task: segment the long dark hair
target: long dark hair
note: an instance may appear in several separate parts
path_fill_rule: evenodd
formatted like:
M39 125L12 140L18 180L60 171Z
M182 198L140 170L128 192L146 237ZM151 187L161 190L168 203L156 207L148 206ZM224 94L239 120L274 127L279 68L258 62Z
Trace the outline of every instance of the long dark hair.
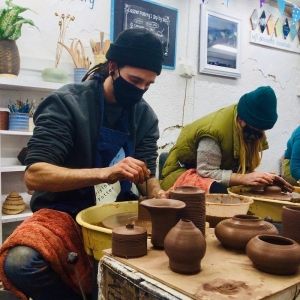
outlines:
M82 79L82 82L88 79L90 79L91 76L97 74L100 78L100 79L103 83L108 76L109 76L108 65L108 61L104 62L106 63L100 63L96 65L90 69L88 71L84 76Z

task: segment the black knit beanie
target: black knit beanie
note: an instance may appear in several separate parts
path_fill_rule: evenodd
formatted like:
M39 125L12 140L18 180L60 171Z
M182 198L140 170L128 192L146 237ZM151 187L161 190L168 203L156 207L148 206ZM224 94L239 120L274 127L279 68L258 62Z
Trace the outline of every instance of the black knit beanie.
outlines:
M161 73L163 58L163 50L161 41L154 34L149 31L145 29L140 29L127 29L120 33L114 43L111 44L109 49L106 54L106 59L114 61L121 64L146 69L154 72L159 75Z
M278 117L276 109L277 107L277 99L275 94L273 90L270 86L262 86L251 92L247 93L241 97L237 106L237 112L239 117L243 120L249 125L255 128L262 130L266 130L272 128L276 122Z

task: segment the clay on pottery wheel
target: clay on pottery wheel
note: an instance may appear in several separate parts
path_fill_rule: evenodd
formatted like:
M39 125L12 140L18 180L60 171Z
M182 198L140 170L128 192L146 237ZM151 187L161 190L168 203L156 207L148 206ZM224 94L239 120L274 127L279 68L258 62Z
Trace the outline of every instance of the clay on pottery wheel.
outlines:
M300 244L300 206L286 205L288 206L283 206L282 211L282 227L283 225L282 235L286 237L290 238L294 240Z
M206 212L205 214L206 209L205 202L205 192L199 188L194 186L180 186L169 192L170 198L179 200L184 202L186 205L181 214L181 218L191 220L201 231L205 236L205 224Z
M23 200L22 196L18 195L20 194L16 192L11 192L6 198L2 206L2 210L3 214L7 214L11 215L18 214L24 211L26 207L26 205L24 201Z
M166 235L173 226L178 222L179 218L178 213L185 207L185 203L181 201L172 199L158 199L154 198L152 199L148 199L141 202L141 205L145 207L149 212L151 216L152 226L152 232L151 241L154 247L159 249L163 249L164 245L164 240Z
M257 235L251 239L247 245L246 250L247 255L253 263L256 268L262 271L273 274L282 275L291 275L296 273L300 264L300 245L295 242L294 240L277 235Z
M259 218L255 216L245 215L237 215L231 218L222 221L215 227L215 234L218 239L224 247L239 250L243 250L246 246L249 240L253 237L259 234L278 234L278 231L274 225Z
M124 226L127 224L132 223L137 219L137 213L127 212L125 213L120 213L113 215L109 216L106 218L101 221L103 222L101 222L104 227L111 229L113 229L117 227Z
M266 187L265 185L264 192L266 194L281 194L282 191L280 187L275 185L267 185Z
M112 254L116 256L128 258L140 257L147 254L147 232L145 228L133 225L134 224L126 224L128 225L115 228L112 232Z
M206 242L204 237L201 231L194 225L192 221L184 219L181 219L168 233L164 241L165 252L169 258L169 266L174 272L186 274L195 274L199 272L201 268L201 259L204 257L206 249Z

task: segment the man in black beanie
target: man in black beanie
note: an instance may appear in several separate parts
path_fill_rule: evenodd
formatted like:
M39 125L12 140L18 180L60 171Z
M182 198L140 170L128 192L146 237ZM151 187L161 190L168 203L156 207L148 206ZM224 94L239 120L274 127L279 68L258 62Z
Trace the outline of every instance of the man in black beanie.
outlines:
M71 234L62 226L63 222L54 222L63 214L72 220L80 211L96 204L118 201L138 199L132 191L132 183L136 184L141 194L148 197L166 197L165 192L161 189L158 181L155 177L157 152L157 141L159 137L157 116L149 105L142 97L161 72L163 57L162 44L156 36L144 29L130 29L122 32L110 47L106 55L108 61L91 69L86 76L87 80L83 83L67 85L49 95L38 107L34 116L35 128L33 135L28 144L28 153L26 159L25 181L28 189L35 191L31 200L31 205L35 218L47 220L47 230L41 237L39 232L31 232L34 236L33 245L22 241L22 246L15 246L22 237L19 230L5 242L0 259L0 273L4 278L7 287L18 293L34 299L76 300L81 298L79 285L83 286L85 295L91 293L89 282L92 274L87 274L88 265L81 274L81 279L72 286L71 281L74 272L73 268L63 267L64 275L58 272L57 263L65 264L69 251L80 253L84 253L83 249L70 249L66 247L66 252L57 256L61 261L49 261L47 255L50 249L35 247L34 240L48 240L52 251L62 253L61 245L68 245L72 243L70 239ZM80 268L85 258L79 255L75 267ZM32 217L22 227L23 232L28 232ZM74 233L77 227L74 221Z

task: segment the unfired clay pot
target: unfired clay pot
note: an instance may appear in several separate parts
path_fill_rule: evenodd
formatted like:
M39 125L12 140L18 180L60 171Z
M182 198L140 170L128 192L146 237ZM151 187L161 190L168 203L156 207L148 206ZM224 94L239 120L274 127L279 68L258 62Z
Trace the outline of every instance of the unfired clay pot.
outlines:
M267 194L280 194L282 190L281 191L281 187L274 185L268 185L264 187L264 193Z
M179 200L183 201L186 205L181 214L181 218L190 220L197 226L205 236L205 216L206 216L205 212L206 208L205 203L205 192L198 187L190 186L180 186L171 191L170 192L170 198Z
M242 250L245 248L249 240L253 237L259 234L278 234L278 231L274 225L259 218L255 216L245 215L237 215L231 218L222 221L215 227L215 234L218 239L224 247L233 249Z
M184 219L181 219L169 232L166 237L164 243L165 251L169 259L169 266L174 272L186 274L194 274L199 272L201 268L201 259L204 257L206 249L206 242L204 237L201 231L194 225L192 221Z
M172 199L158 199L154 198L152 199L148 199L141 202L141 205L145 207L149 212L151 216L152 226L152 232L151 241L154 247L159 249L163 249L164 245L164 240L166 235L173 226L178 222L179 218L178 213L185 207L185 203L181 201Z
M112 254L116 256L128 258L138 257L143 256L147 254L147 232L145 228L132 225L134 224L128 224L125 226L118 227L112 230Z
M269 273L280 275L291 275L296 273L300 264L300 245L295 242L294 240L277 235L257 235L250 240L246 248L246 252L248 256L253 263L256 268L262 271Z
M294 240L300 244L300 206L286 205L288 206L283 206L282 211L282 222L283 228L282 235L286 237L290 238Z

